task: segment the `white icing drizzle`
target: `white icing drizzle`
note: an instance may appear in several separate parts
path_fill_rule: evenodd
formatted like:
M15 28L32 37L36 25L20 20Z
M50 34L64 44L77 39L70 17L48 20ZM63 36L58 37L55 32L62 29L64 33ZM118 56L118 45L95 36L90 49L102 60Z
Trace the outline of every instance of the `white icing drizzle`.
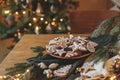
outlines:
M70 65L67 65L57 70L53 70L55 71L53 72L54 76L63 77L68 76L66 75L70 72L69 71L72 67L71 63Z
M64 57L71 57L79 55L79 53L77 54L75 53L77 49L78 50L82 52L86 52L89 51L90 52L94 52L95 50L95 48L98 44L91 41L87 40L84 38L79 36L75 37L72 35L70 35L70 36L66 38L64 37L58 37L51 40L50 41L48 45L46 47L47 52L53 54ZM72 49L67 51L66 52L67 49ZM62 55L65 54L64 56Z

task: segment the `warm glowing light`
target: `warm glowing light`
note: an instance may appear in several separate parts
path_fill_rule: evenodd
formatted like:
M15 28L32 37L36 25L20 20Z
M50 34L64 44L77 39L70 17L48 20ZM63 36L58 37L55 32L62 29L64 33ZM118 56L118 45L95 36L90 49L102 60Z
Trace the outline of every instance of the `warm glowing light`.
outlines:
M20 34L22 33L18 32L18 36L22 35Z
M48 24L48 21L45 21L45 24Z
M21 12L25 15L26 13L26 11Z
M21 33L19 31L18 33L18 39L21 39L22 37Z
M37 21L37 18L33 17L33 21Z
M36 30L40 29L38 28L40 27L36 26Z
M18 77L22 74L18 74L16 76Z
M4 77L0 76L0 80L1 79Z
M39 28L40 27L36 26L35 31L35 32L38 36L39 32Z
M41 17L40 20L43 21L44 19L45 18Z
M31 70L27 69L26 72L29 72ZM39 30L39 29L38 25L36 28Z
M30 26L32 26L32 23L27 24Z
M56 22L51 22L51 26L52 24L54 27L55 23Z
M62 30L62 27L58 27L59 30Z
M3 78L7 78L7 76L3 76Z
M116 76L114 76L109 79L111 80L115 80L116 78Z
M60 20L62 23L63 19L63 18L61 18Z
M43 0L46 2L47 2L47 0Z
M10 10L5 10L4 12L5 14L9 14L10 12Z
M15 12L16 15L20 14L18 13L20 12Z
M55 17L54 19L53 17L53 21L56 21Z
M18 78L14 79L17 80L21 80Z
M40 31L41 27L37 26L35 28L35 32L38 36L39 33L39 29Z

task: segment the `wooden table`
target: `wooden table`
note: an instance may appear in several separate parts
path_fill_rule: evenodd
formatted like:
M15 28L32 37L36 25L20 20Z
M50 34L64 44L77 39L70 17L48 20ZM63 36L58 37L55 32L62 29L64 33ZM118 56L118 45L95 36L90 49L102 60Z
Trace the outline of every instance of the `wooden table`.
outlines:
M7 56L0 65L0 75L4 75L6 73L5 69L11 67L15 66L14 65L14 64L24 62L26 61L26 59L31 57L36 56L36 53L32 53L34 52L29 48L33 47L38 46L46 47L44 46L47 45L50 39L52 39L59 36L65 36L65 37L69 35L67 34L42 34L38 35L24 35L22 38L16 45L13 49ZM73 36L79 36L77 35L84 36L89 36L89 34L76 34Z

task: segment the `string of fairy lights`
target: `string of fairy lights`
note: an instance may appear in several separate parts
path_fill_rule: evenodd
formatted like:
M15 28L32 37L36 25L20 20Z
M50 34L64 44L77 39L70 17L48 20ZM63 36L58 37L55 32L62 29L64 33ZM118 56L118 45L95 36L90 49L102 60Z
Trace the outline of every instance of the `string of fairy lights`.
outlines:
M29 73L30 73L30 69L28 69L24 72L26 73L21 74L17 74L13 76L9 75L0 76L0 80L27 80L25 79L24 79L26 74L30 76Z
M61 27L60 23L64 22L65 21L67 20L63 17L61 17L57 19L54 17L50 19L51 18L46 18L46 16L40 12L42 12L42 9L40 7L40 3L39 3L37 8L36 11L32 11L31 8L31 1L33 0L26 0L27 5L23 5L22 7L24 8L20 11L17 11L13 12L9 7L5 8L4 7L2 11L3 13L3 14L5 17L10 16L14 16L16 22L19 22L21 17L29 17L31 18L27 18L30 20L27 25L29 27L24 27L22 32L20 29L17 29L16 34L15 32L14 37L19 38L17 39L21 39L23 35L23 34L27 33L29 28L32 28L34 33L38 35L38 34L42 33L40 31L42 30L42 26L40 24L44 25L46 26L45 30L49 33L52 33L52 29L53 28L57 28L59 30L63 31L65 30ZM19 73L15 75L11 76L12 75L8 75L0 76L0 80L26 80L25 77L26 76L30 77L28 76L30 76L31 69L28 68L24 73ZM115 75L111 75L108 80L117 80L118 76L120 76L120 74L113 74ZM0 3L3 3L0 5L5 6L2 4L6 4L9 5L9 2L10 0L7 1L7 3L4 3L4 0L1 0ZM57 10L53 9L53 5L51 6L51 10L53 13L57 12L55 11ZM67 29L69 33L71 30L70 26L68 24ZM17 2L20 0L15 0L13 1L17 4L16 5L20 2ZM60 3L62 3L62 0L59 0ZM44 2L46 2L49 0L44 0ZM51 25L53 27L51 29ZM23 0L22 0L20 1L25 1ZM116 65L120 65L120 64L118 64Z
M18 29L17 31L14 35L15 38L16 36L19 40L21 38L23 34L30 32L30 29L35 29L34 30L34 32L31 30L33 34L34 33L36 34L45 33L56 33L52 31L57 30L58 30L62 32L62 33L66 32L65 33L67 32L68 34L71 30L71 27L69 25L69 21L65 16L67 15L63 16L59 15L59 18L56 18L56 16L52 17L48 16L50 17L46 16L43 12L43 9L41 7L43 6L39 3L37 4L37 8L34 12L32 9L32 5L31 7L32 1L33 0L26 0L26 5L22 5L22 7L20 11L13 11L8 7L3 8L2 13L6 18L9 16L13 16L15 20L16 23L20 22L20 18L23 17L28 18L29 16L29 23L26 25L21 25L24 26L28 26L23 28L25 29L22 29L24 30ZM51 13L56 14L58 12L60 12L56 10L54 5L51 5L50 10ZM15 4L17 5L19 4L19 0L14 0ZM10 0L7 0L7 3L3 3L9 5L11 4L9 4ZM46 3L49 1L47 0L43 0L44 3ZM61 3L62 3L62 0L57 0ZM63 22L65 26L61 25ZM23 1L25 0L21 0L21 2ZM43 32L41 31L44 30ZM45 28L45 30L43 29ZM44 28L43 27L44 25Z
M42 23L43 20L45 25L51 26L49 25L56 26L57 26L56 19L54 17L50 23L48 20L46 20L44 21L45 18L44 19L44 15L40 14L43 16L39 18L39 19ZM33 17L32 20L32 22L30 22L29 21L28 26L31 27L35 24L36 24L38 20L38 18L37 17ZM35 32L34 30L35 34L40 34L40 29L42 28L38 25L35 25L35 30L34 28ZM22 35L21 34L19 29L16 31L19 33L15 34L15 38L17 35L19 39L20 39ZM10 11L9 10L5 10L4 14L5 13L7 15L11 15ZM20 13L19 12L15 12L15 17L17 17ZM65 20L62 18L61 17L59 21L62 22ZM23 11L22 14L25 15L26 15L26 11ZM72 28L68 27L68 30L71 31L71 29ZM59 27L57 28L60 30L63 28ZM27 28L24 28L24 31L27 31ZM50 30L47 26L46 30Z
M31 71L32 73L31 69L32 71L33 67L30 67L26 69L25 72L21 73L18 73L14 75L13 76L9 75L0 76L0 80L29 80L31 76ZM108 76L103 77L105 78L101 80L119 80L120 76L119 69L120 71L120 59L116 59L115 61L115 65L114 63L113 68L116 69L112 72L108 74L106 75ZM82 72L81 67L77 67L75 71L75 73L81 73ZM53 78L51 76L47 76L48 79ZM117 71L117 75L116 73Z

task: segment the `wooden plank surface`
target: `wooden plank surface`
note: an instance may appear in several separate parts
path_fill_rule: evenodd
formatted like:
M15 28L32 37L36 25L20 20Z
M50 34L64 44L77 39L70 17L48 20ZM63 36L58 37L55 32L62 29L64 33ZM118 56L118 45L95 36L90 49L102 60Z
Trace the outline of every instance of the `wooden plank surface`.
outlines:
M39 35L24 35L22 38L16 45L13 49L3 61L0 65L0 75L4 75L6 73L5 69L11 67L15 65L13 64L24 62L26 61L26 59L31 57L36 56L36 53L33 53L31 49L30 50L31 47L40 46L44 47L48 44L49 40L59 36L65 36L65 37L69 35L67 34L41 34ZM74 36L79 36L77 35L84 36L89 36L89 34L74 34Z

